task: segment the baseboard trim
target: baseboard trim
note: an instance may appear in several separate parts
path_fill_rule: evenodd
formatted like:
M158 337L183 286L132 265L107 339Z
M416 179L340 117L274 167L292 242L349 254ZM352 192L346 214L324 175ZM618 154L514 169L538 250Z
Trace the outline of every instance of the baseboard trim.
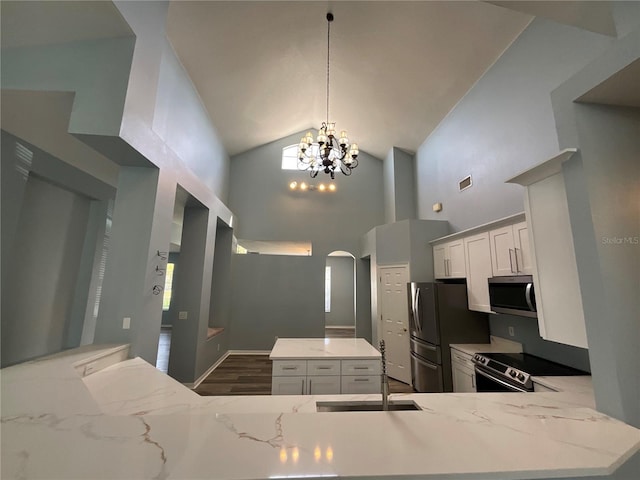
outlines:
M216 368L231 354L228 350L226 353L221 356L218 360L193 383L182 383L187 387L193 390L198 387L207 376Z
M228 353L230 355L268 355L272 352L269 350L229 350Z

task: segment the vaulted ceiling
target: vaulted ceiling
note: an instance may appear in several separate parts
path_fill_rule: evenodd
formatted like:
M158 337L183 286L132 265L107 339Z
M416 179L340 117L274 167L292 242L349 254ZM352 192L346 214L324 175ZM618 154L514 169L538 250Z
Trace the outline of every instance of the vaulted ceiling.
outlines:
M233 155L300 131L318 127L326 117L326 98L327 10L335 14L331 36L331 70L330 119L364 150L382 159L393 145L414 152L436 126L521 33L535 15L607 35L616 35L609 2L575 1L550 2L546 1L342 1L180 1L170 1L167 18L167 35L205 104L228 152ZM133 33L111 1L6 2L2 2L2 48L131 35Z
M413 151L531 21L532 16L482 2L189 2L178 1L170 4L167 22L168 37L193 81L231 155L241 152L303 130L319 127L326 117L327 10L335 15L331 30L330 118L368 153L383 159L392 145Z

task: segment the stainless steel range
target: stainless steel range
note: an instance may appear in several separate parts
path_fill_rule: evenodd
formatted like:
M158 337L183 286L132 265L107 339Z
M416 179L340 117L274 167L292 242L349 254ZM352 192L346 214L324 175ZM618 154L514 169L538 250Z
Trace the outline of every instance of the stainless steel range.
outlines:
M475 366L477 392L533 392L532 376L562 376L589 375L589 373L553 362L536 356L524 353L480 353L474 355L472 360Z

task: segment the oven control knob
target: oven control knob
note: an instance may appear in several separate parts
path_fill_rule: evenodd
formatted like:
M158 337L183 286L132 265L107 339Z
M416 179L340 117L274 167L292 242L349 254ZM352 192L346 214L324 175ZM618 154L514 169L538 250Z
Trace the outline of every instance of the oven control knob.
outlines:
M512 377L516 377L516 372L514 370L510 370L509 373L510 376Z
M525 375L523 373L519 373L517 377L520 381L524 382L525 378Z

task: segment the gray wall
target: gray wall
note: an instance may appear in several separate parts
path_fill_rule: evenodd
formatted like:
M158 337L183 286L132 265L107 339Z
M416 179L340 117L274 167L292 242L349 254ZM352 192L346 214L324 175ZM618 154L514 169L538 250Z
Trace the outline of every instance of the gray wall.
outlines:
M327 257L326 266L331 266L331 305L330 312L325 312L325 326L355 326L354 281L354 274L355 272L354 259L350 257Z
M320 173L316 179L311 179L308 173L297 171L285 171L281 169L282 148L299 142L301 132L232 157L230 173L229 206L240 219L234 226L235 235L239 238L259 240L306 241L312 242L312 262L303 263L310 269L307 273L323 290L325 258L330 252L340 250L359 256L360 238L373 227L384 223L383 176L383 162L361 151L358 168L348 177L338 174L333 182L338 186L336 192L332 193L290 191L288 186L291 181L319 184L330 180L328 175ZM356 328L358 337L370 338L369 274L368 265L356 261ZM307 314L298 316L295 322L307 325L307 330L316 331L318 318L324 324L324 303L312 303L307 306ZM232 307L232 316L234 324L234 339L241 337L242 328L253 329L246 318L237 323L235 303ZM271 305L269 298L270 291L264 288L255 291L258 304ZM241 270L233 273L236 277L243 274L251 276L251 271ZM236 278L233 285L243 285L242 279ZM245 278L246 282L253 282L253 278Z
M211 292L210 314L208 325L212 327L221 327L225 328L229 326L231 322L231 284L230 280L231 272L232 253L233 239L233 230L220 219L217 219L217 225L215 239L215 244L213 274Z
M248 254L233 256L232 281L232 317L230 349L255 350L270 350L273 346L276 337L307 338L324 337L324 275L325 259L318 256L287 256Z
M394 146L387 155L384 161L384 187L385 209L385 223L391 223L402 220L416 218L415 174L414 161L413 155Z
M585 349L543 340L540 336L536 319L511 315L493 314L489 316L491 335L505 338L522 344L524 352L579 369L587 372L591 372L589 352ZM509 336L509 326L514 328L514 337Z
M62 350L65 345L66 336L73 305L76 283L78 277L90 208L90 199L54 185L31 175L26 183L20 218L17 225L12 255L8 265L3 264L3 269L9 269L11 279L3 284L2 321L2 366ZM81 326L77 336L81 333Z
M433 281L433 260L432 249L427 242L447 235L450 231L449 225L447 221L427 220L404 220L395 223L382 225L373 229L361 238L361 248L362 256L368 259L370 291L372 339L376 345L379 340L378 335L379 320L378 303L378 267L388 265L409 264L409 281Z
M455 232L524 211L522 187L504 183L505 180L557 153L558 145L549 93L593 59L600 55L613 42L612 38L536 18L457 105L418 149L416 156L417 206L419 219L447 219ZM473 186L462 192L458 192L458 182L470 173L473 177ZM443 202L443 211L439 214L432 211L432 203Z

